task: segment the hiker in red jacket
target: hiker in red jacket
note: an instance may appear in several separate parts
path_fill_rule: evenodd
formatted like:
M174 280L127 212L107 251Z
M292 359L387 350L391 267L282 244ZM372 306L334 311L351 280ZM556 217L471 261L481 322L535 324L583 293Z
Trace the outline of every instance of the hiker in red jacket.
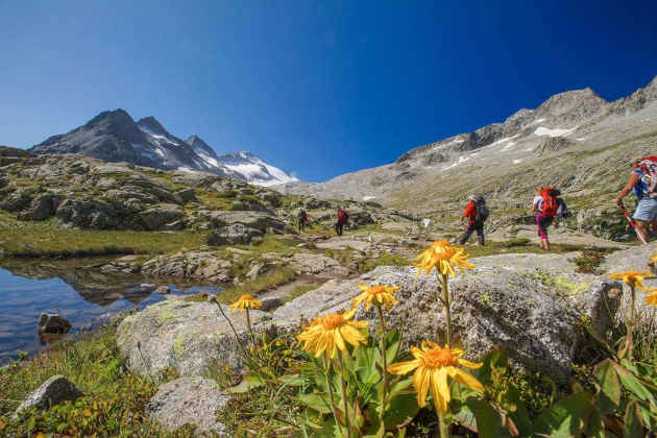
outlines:
M335 226L336 228L336 232L338 236L342 236L344 227L348 220L348 215L344 208L340 207L339 206L337 213L337 221Z
M463 218L467 223L465 232L459 240L459 244L464 245L476 231L479 245L485 245L484 225L489 213L484 197L479 195L473 195L469 197L463 213Z
M540 241L539 246L546 251L550 249L548 233L548 227L553 224L556 229L558 226L556 219L559 209L559 202L558 197L560 193L558 190L551 187L536 187L536 195L533 200L531 211L535 216L538 234Z

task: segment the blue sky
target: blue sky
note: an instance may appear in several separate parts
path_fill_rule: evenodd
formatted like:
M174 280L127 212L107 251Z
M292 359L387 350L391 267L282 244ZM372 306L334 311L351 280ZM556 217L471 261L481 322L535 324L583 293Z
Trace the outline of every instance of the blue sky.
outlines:
M499 121L522 107L534 107L556 92L589 86L609 100L625 95L657 76L657 2L652 1L398 1L277 0L201 1L67 1L0 0L0 144L26 147L80 125L104 109L124 108L137 118L152 114L180 138L196 132L219 152L247 149L306 180L322 180L342 173L389 162L412 147Z

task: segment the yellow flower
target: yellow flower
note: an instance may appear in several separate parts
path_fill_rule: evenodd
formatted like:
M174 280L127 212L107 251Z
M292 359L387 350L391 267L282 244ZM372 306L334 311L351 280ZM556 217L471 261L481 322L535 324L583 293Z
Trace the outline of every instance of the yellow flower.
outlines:
M353 307L355 308L364 303L366 311L373 305L382 306L389 308L398 303L394 296L394 295L399 289L399 287L389 285L378 284L370 286L360 284L359 289L363 292L353 299Z
M647 288L644 290L648 293L645 297L645 304L653 306L657 306L657 288Z
M462 248L455 247L445 240L440 240L434 242L419 255L416 259L416 267L428 274L434 269L438 270L442 275L455 276L455 269L473 269L475 266L468 261L468 256Z
M414 357L413 360L394 364L387 368L391 374L405 374L415 370L413 377L413 384L417 393L417 400L420 407L426 406L427 395L430 389L435 408L438 413L443 414L447 412L451 395L448 381L448 377L476 391L483 391L483 386L476 378L457 367L460 366L474 369L479 368L481 364L471 362L461 358L463 350L452 348L448 346L442 347L431 341L423 341L420 348L412 347L411 352Z
M366 342L367 336L361 331L369 326L366 321L352 321L355 311L355 309L348 312L331 314L319 317L311 322L297 338L304 343L303 349L319 358L323 353L329 358L334 358L337 350L346 351L346 343L350 344L356 347Z
M235 310L258 309L262 307L262 302L256 298L249 294L244 294L238 298L238 300L231 304L230 307Z
M626 272L611 273L608 277L613 280L618 280L622 281L630 287L645 288L643 281L647 278L651 278L654 276L649 272L626 271Z

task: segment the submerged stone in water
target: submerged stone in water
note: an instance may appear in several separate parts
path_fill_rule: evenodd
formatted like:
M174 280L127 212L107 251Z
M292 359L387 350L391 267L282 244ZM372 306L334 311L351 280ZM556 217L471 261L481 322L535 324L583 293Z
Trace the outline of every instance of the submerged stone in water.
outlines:
M71 328L71 324L65 319L56 313L42 313L39 318L38 323L38 329L40 334L64 334L68 332Z

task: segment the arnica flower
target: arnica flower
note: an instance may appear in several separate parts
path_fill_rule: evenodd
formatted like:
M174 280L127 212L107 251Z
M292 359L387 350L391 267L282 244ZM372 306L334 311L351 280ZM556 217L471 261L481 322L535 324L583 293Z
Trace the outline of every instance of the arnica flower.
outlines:
M352 320L355 313L355 309L348 312L331 314L319 317L312 321L297 338L304 343L303 349L319 358L323 353L332 360L335 356L337 351L347 351L346 343L356 347L367 342L367 337L362 330L368 327L367 321L356 321Z
M239 297L238 300L231 304L230 307L235 310L239 310L260 309L262 306L262 302L256 298L249 294L244 294Z
M657 288L647 288L644 290L648 293L645 297L645 302L647 305L656 306L657 308Z
M399 375L408 373L414 370L413 383L417 393L417 400L420 407L426 406L426 401L429 390L431 393L435 409L440 414L446 414L451 395L448 381L448 377L476 391L483 391L483 386L476 378L457 366L475 369L482 366L478 363L474 363L461 358L463 350L452 348L448 346L442 347L432 341L423 341L420 348L412 347L411 352L415 359L409 361L396 363L387 368L390 373Z
M646 278L654 277L652 273L648 272L627 271L623 272L613 273L609 275L609 278L613 280L618 280L622 281L629 286L643 289L645 286L643 282Z
M422 271L429 274L435 268L440 274L452 277L456 275L455 269L473 269L475 266L468 261L468 256L462 248L454 247L446 240L439 240L434 242L419 255L416 259L416 266Z
M361 294L355 297L353 301L353 307L355 308L364 303L365 310L367 310L373 305L389 308L399 303L393 295L399 290L399 287L389 285L377 284L375 285L360 285Z

